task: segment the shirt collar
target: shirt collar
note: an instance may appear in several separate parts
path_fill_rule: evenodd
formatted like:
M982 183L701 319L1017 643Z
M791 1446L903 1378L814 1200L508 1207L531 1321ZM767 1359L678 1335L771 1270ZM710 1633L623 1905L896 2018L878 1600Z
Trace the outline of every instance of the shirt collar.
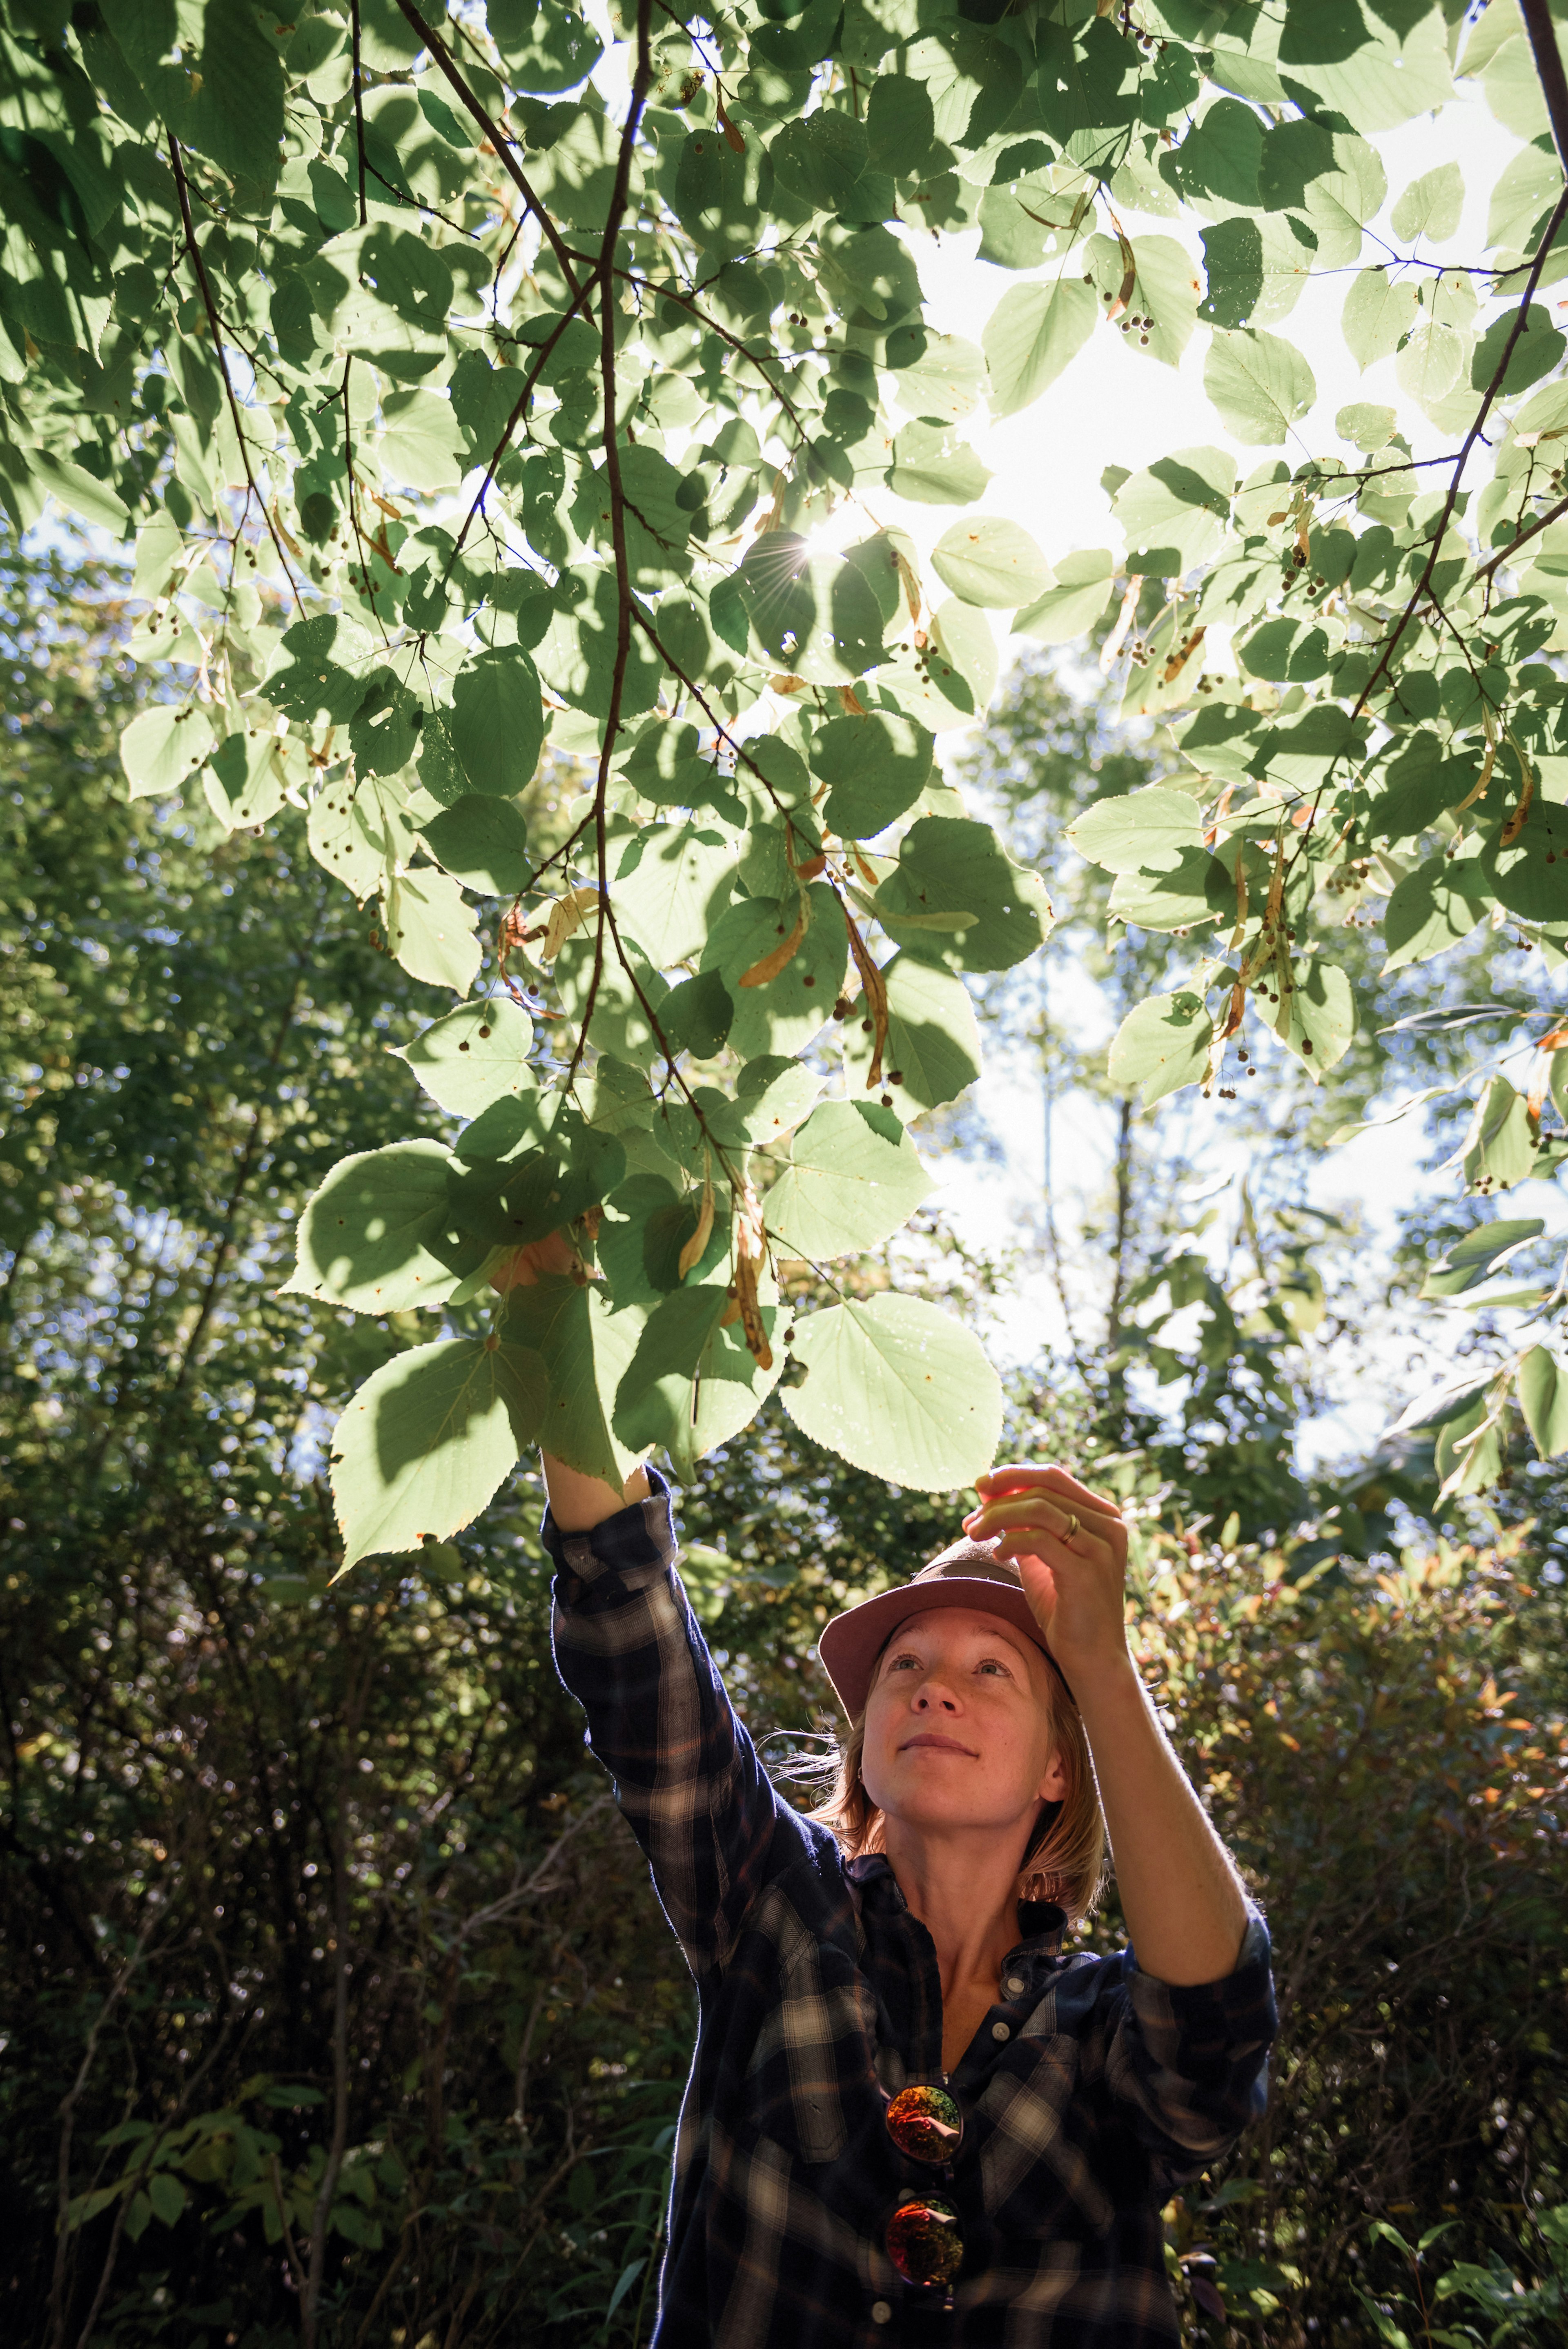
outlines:
M1016 1906L1021 1940L1009 1955L1008 1965L1027 1959L1049 1960L1056 1958L1067 1922L1065 1912L1054 1903L1021 1899ZM845 1870L849 1880L863 1896L867 1894L899 1909L908 1908L885 1852L870 1852L848 1861Z

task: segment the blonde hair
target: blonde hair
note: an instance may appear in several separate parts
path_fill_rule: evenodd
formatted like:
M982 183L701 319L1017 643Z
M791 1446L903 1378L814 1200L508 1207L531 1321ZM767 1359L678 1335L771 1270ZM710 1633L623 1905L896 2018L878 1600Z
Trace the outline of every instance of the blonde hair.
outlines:
M1106 1873L1106 1826L1082 1717L1058 1667L1047 1657L1051 1691L1047 1707L1055 1752L1064 1765L1067 1789L1059 1802L1046 1802L1018 1877L1017 1899L1056 1903L1075 1926L1090 1914L1103 1893ZM866 1790L861 1771L867 1713L863 1706L841 1743L835 1783L828 1795L806 1816L832 1830L847 1859L884 1848L882 1814Z

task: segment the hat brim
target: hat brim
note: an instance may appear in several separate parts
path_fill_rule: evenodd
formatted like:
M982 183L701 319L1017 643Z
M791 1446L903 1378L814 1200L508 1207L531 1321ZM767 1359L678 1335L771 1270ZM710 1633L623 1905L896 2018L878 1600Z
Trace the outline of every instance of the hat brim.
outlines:
M1054 1663L1048 1643L1022 1588L981 1577L945 1577L898 1586L841 1613L827 1623L820 1637L817 1654L851 1722L857 1719L866 1704L877 1660L900 1624L921 1613L941 1609L973 1609L996 1616L1035 1645Z

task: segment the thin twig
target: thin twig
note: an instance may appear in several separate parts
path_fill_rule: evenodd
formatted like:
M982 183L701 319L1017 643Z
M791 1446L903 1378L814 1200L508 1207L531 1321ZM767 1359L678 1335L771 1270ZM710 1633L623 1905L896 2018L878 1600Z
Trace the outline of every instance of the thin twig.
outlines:
M1352 712L1352 719L1361 714L1419 606L1426 598L1441 550L1443 540L1459 498L1465 465L1503 383L1516 343L1525 329L1529 309L1558 229L1568 212L1568 191L1566 187L1552 212L1509 335L1478 413L1459 451L1451 460L1453 470L1446 501L1432 534L1429 554L1417 586L1383 649L1378 660Z
M247 482L247 501L254 499L297 608L303 612L304 607L278 534L258 489L251 465L248 438L244 428L242 412L229 374L226 351L218 314L208 276L196 242L186 177L178 141L171 131L167 141L176 184L185 245L195 273L211 331Z
M367 223L366 177L366 155L362 96L361 51L361 16L359 0L351 0L352 76L358 162L358 224L362 229Z
M410 0L396 0L401 13L424 43L431 57L472 117L482 127L498 159L521 194L527 208L538 221L573 295L580 292L568 251L555 224L510 152L512 142L497 125L460 71L441 35L424 20Z
M617 585L617 645L596 788L594 814L599 902L595 937L594 962L566 1081L569 1091L585 1050L603 975L605 938L615 921L609 906L607 807L609 771L616 746L631 644L633 597L626 529L626 498L621 474L616 375L615 305L609 289L616 245L627 205L633 149L651 76L649 33L651 0L639 0L637 32L638 56L596 274L600 284L600 367L607 480L609 498L611 537Z
M497 443L446 564L442 577L450 575L474 521L483 505L484 498L519 422L523 418L539 377L561 337L592 289L592 280L579 289L567 311L562 316L538 350Z

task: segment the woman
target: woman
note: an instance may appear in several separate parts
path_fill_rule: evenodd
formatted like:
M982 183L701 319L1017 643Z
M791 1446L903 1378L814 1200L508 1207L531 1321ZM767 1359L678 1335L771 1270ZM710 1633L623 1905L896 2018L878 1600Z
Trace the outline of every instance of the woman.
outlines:
M852 1723L835 1799L809 1820L779 1798L731 1707L679 1581L668 1485L643 1469L619 1492L546 1456L545 1541L556 1564L555 1650L698 1983L699 2036L680 2124L658 2326L658 2349L833 2349L892 2341L992 2349L1135 2349L1178 2340L1158 2212L1171 2191L1226 2152L1262 2101L1274 2016L1265 1931L1160 1730L1125 1643L1126 1528L1115 1506L1059 1468L1010 1467L981 1476L963 1539L913 1578L829 1622L820 1654ZM1137 1955L1062 1954L1061 1934L1094 1900L1103 1847L1096 1781ZM551 1262L547 1242L523 1253L514 1279Z

